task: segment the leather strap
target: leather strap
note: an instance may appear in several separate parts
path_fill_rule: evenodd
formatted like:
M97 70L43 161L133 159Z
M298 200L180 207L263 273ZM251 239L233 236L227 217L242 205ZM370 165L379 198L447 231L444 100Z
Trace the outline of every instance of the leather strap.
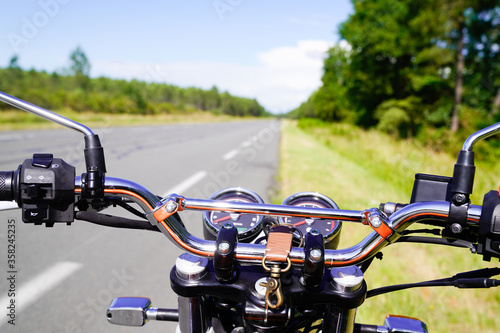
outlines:
M268 237L266 249L266 260L277 262L286 262L291 248L293 236L293 231L289 227L283 226L274 226L270 231Z

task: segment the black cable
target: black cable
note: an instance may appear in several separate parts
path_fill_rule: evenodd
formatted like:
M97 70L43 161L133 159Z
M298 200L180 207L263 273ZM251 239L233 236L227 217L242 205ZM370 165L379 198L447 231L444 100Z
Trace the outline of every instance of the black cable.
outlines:
M491 268L485 268L472 271L465 272L459 273L453 276L453 279L474 278L478 278L489 277L487 278L500 274L500 268L496 268L495 267Z
M146 217L145 213L141 212L133 207L122 200L117 198L111 198L111 202L123 208L133 214L144 219L146 219Z
M486 268L473 271L458 273L452 277L415 283L404 284L382 287L367 291L366 299L372 297L386 293L412 288L423 287L432 287L453 286L460 289L469 288L485 288L496 287L500 285L500 280L490 279L491 276L500 274L500 268Z
M446 286L450 286L452 282L448 281L434 280L435 281L430 281L415 283L404 284L388 286L375 289L368 291L366 298L372 297L391 292L407 289L421 287L429 287Z
M367 270L375 259L383 260L383 254L382 252L378 252L372 257L364 261L357 265L363 273L367 271Z
M85 221L104 226L112 227L117 228L136 229L143 230L160 231L156 226L152 226L148 221L142 220L134 220L126 218L93 212L85 211L79 211L74 213L76 219Z
M413 229L411 230L404 230L402 233L402 235L406 235L418 233L431 234L438 236L441 236L442 232L442 229Z
M435 244L455 247L466 248L470 249L474 253L476 252L476 248L473 243L463 240L454 240L442 238L429 237L419 236L402 236L396 241L399 242L424 243L431 244Z

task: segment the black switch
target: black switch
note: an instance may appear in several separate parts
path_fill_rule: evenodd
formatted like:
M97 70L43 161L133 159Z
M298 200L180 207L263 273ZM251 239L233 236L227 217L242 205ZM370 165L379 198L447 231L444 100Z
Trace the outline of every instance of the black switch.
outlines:
M26 222L32 222L41 221L47 218L47 208L39 207L34 206L36 207L23 207L23 221Z
M38 185L34 184L28 184L26 188L26 193L29 198L36 198L41 197L40 193L40 189Z
M32 165L38 167L49 168L52 163L53 159L53 154L42 154L38 153L40 154L34 154L32 160Z
M50 199L52 193L50 184L21 184L21 191L22 191L21 195L23 199Z

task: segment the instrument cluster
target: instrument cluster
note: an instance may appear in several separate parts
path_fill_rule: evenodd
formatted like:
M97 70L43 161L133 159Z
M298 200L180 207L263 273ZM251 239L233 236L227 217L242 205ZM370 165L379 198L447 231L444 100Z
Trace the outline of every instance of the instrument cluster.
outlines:
M252 214L215 211L205 211L203 214L204 235L206 239L215 240L220 229L225 223L230 222L238 229L238 241L248 243L254 241L259 242L258 236L266 235L271 225L287 225L294 229L294 241L300 246L307 233L313 228L318 230L323 236L326 248L333 249L337 248L342 225L341 221L329 219L308 217L297 217L281 216L277 218L266 216ZM339 209L338 205L331 199L325 195L315 192L300 192L290 196L283 201L282 205L309 208L318 208ZM215 193L209 198L212 200L218 200L232 202L257 203L261 204L264 203L261 197L254 192L243 188L228 188Z

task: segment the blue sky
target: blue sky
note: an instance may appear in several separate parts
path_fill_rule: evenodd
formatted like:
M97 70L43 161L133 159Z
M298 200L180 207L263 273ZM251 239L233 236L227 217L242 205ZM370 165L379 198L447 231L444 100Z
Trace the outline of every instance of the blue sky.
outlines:
M127 1L63 0L9 1L1 0L0 25L0 67L6 67L13 54L18 54L21 67L51 71L61 71L69 67L69 53L78 46L82 47L91 62L91 77L101 76L161 82L179 85L209 88L214 85L233 94L257 99L267 109L275 113L288 111L300 105L320 84L322 60L327 49L338 41L337 27L352 13L352 4L347 0L320 0L316 1L294 0L225 0Z

